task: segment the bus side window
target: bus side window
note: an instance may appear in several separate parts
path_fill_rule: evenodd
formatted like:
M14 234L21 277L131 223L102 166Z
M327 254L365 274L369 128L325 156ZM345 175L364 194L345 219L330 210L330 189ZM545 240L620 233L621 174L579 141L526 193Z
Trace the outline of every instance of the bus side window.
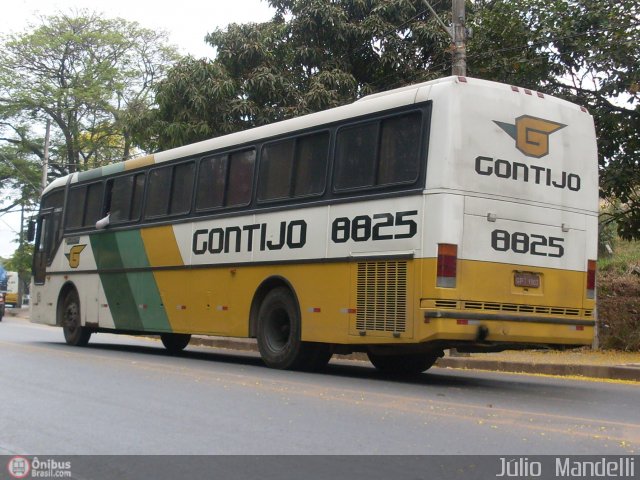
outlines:
M421 116L420 112L413 112L407 115L398 116L387 119L382 122L380 148L380 153L377 184L382 185L414 182L417 178L419 173L419 167Z
M98 220L103 217L103 192L104 190L102 181L97 183L89 184L87 187L87 196L86 200L83 224L84 227L93 227Z
M101 181L96 183L70 188L67 204L66 228L71 229L78 229L84 227L93 227L96 221L102 217L103 213L103 185Z
M417 179L420 169L420 157L422 116L420 112L411 112L407 114L398 115L369 123L343 128L338 131L336 149L336 166L334 184L336 190L347 190L361 188L414 183Z
M322 133L305 136L298 139L296 147L295 164L295 170L292 195L295 197L313 195L319 195L323 193L325 189L329 147L329 132L322 132Z
M198 177L196 199L196 210L204 210L223 207L224 203L224 196L226 177L228 159L226 155L221 155L217 156L205 158L200 162Z
M145 217L157 217L167 214L168 210L170 195L173 166L165 166L167 167L158 168L151 170L149 176L149 185L147 189L147 199L145 209Z
M378 126L379 122L371 122L366 124L340 129L337 136L336 159L336 169L335 188L341 190L371 186L375 185Z
M188 213L191 209L191 204L195 171L195 165L193 161L185 164L179 164L174 167L172 187L171 190L169 212L171 214L181 214Z
M142 212L142 206L145 184L145 173L139 173L134 176L133 189L133 193L131 199L131 203L130 220L135 221L139 220Z
M254 168L256 153L254 149L237 152L233 152L229 157L229 176L226 191L226 206L236 206L247 205L251 200L253 182Z
M111 184L110 202L105 213L110 212L110 223L120 223L139 220L142 206L142 197L144 189L144 173L116 178L110 182Z
M288 198L290 194L291 174L292 173L294 152L295 143L293 139L268 144L263 147L260 163L258 182L258 200L272 200Z
M69 229L74 229L81 228L83 224L83 217L86 194L86 186L82 186L70 188L67 202L66 223L66 227Z
M258 199L262 201L283 199L322 194L325 187L328 156L329 136L328 132L322 132L317 134L313 134L265 145L263 148L260 163L258 183Z

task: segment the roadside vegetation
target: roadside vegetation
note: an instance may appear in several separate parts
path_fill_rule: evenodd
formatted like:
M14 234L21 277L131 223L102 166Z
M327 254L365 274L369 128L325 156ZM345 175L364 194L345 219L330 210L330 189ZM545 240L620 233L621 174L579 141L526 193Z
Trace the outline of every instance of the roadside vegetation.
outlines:
M610 253L604 248L598 263L598 317L600 328L600 346L605 349L613 349L627 351L640 351L640 241L626 241L614 237L609 243L612 253Z

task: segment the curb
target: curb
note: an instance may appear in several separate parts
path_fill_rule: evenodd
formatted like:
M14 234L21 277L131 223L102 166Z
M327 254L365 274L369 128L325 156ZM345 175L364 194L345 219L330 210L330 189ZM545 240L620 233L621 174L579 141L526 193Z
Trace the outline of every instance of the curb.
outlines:
M604 379L633 381L640 382L640 368L627 366L590 365L572 364L557 364L513 362L494 360L488 360L468 358L459 358L446 357L438 359L436 366L447 368L472 369L520 373L538 374L562 376L575 376Z
M486 360L477 358L459 357L444 357L437 360L435 366L445 368L494 371L516 373L539 374L561 376L573 376L602 379L621 380L640 382L640 367L632 366L587 365L575 364L557 364L514 362L495 360ZM189 345L220 348L233 350L258 352L257 343L252 339L246 339L207 337L193 336ZM368 360L365 353L355 353L350 355L337 355L336 358L356 360Z

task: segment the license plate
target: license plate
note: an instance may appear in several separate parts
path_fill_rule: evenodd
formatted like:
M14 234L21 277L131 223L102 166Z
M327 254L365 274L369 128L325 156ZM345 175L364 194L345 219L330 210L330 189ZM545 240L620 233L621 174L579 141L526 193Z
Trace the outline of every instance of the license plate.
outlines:
M540 278L539 274L535 273L523 272L515 272L514 283L516 287L535 288L540 288Z

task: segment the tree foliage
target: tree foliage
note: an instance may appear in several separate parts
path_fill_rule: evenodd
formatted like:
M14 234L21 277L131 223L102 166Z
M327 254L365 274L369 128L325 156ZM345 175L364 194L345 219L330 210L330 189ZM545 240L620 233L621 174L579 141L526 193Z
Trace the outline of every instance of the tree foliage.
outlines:
M527 66L525 74L535 73L536 65L548 69L547 75L533 75L529 78L537 89L587 107L594 117L598 139L601 196L620 206L610 218L618 224L618 233L625 239L640 238L640 69L640 6L636 0L621 0L614 2L594 0L513 0L507 8L515 9L522 25L530 32L530 43L537 51L537 59L522 57ZM498 53L490 62L498 63L505 50L513 51L523 43L519 41L501 50L493 50ZM516 77L522 70L515 67ZM507 1L499 2L506 7Z
M26 32L2 38L0 54L0 117L5 125L3 139L7 143L36 143L29 128L36 124L43 132L46 119L51 120L53 127L53 141L52 158L61 171L74 171L123 159L131 154L133 144L128 124L130 119L146 109L153 100L152 87L177 56L174 50L166 45L166 34L142 28L136 23L118 19L105 19L95 13L83 11L76 15L62 14L41 18L39 24L31 26Z
M369 93L449 75L451 63L450 39L420 0L268 0L275 10L273 20L258 24L232 24L209 34L206 39L218 52L215 60L186 58L171 71L168 77L157 85L158 108L141 117L135 129L141 142L151 148L163 149L347 103ZM468 75L526 87L561 97L587 107L595 118L600 152L601 194L623 205L614 217L624 238L640 238L640 73L640 14L637 0L602 1L598 0L477 0L467 3L467 26L474 31L467 45ZM432 2L443 22L450 24L451 1Z
M202 139L344 104L366 94L413 82L436 78L445 75L450 66L447 34L442 31L421 0L273 0L269 2L275 9L274 19L266 23L232 24L226 28L213 31L206 39L218 52L215 60L188 58L179 63L157 87L158 108L140 121L138 131L140 140L151 140L146 146L165 149Z

